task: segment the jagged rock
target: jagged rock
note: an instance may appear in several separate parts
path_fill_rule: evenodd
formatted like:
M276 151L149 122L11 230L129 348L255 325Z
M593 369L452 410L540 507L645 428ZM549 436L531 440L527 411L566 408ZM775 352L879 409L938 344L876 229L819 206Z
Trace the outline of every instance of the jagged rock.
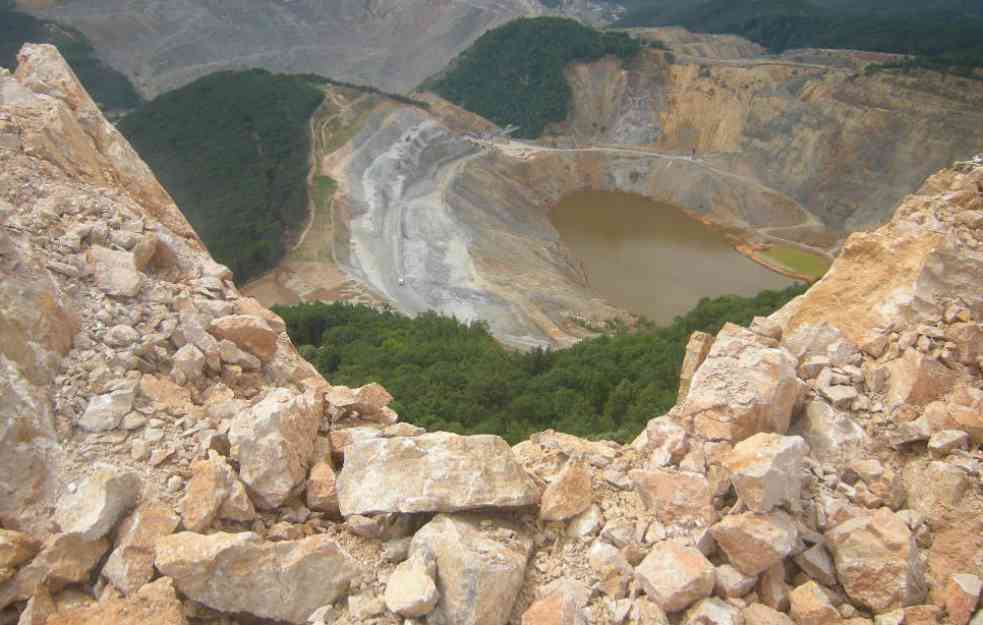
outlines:
M88 477L82 483L75 492L64 497L55 514L54 519L65 533L77 533L85 540L92 541L101 538L110 532L123 515L135 506L140 496L141 484L140 478L134 473L120 470L110 465L101 465Z
M778 562L767 569L760 576L756 591L761 602L771 609L783 611L788 610L790 589L786 581L786 572L784 562Z
M385 602L373 592L366 592L356 595L350 595L347 600L349 615L356 622L364 622L385 612L386 608Z
M798 625L828 625L841 621L841 615L833 604L825 590L814 581L810 581L792 590L790 597L790 614Z
M588 509L570 520L566 532L568 536L584 539L596 535L604 525L604 517L603 512L599 506L595 505L591 505Z
M133 388L123 388L105 394L92 397L85 411L78 421L78 426L82 429L89 432L102 432L117 428L124 416L131 412L135 398L135 394Z
M793 519L778 510L769 514L749 513L728 516L711 528L713 538L734 566L747 575L757 575L792 554L799 546L798 531Z
M235 343L238 347L255 356L264 362L271 361L277 349L278 335L263 318L252 315L230 315L213 320L208 327L209 332L219 339L225 339Z
M755 603L743 609L742 614L745 621L745 625L795 625L794 621L786 615L774 609L760 603Z
M573 593L553 592L546 595L534 602L522 615L521 625L587 625L588 621L583 611L579 605L576 597Z
M225 459L214 451L210 451L208 459L196 462L191 465L192 476L180 504L181 517L185 528L193 532L202 532L210 527L216 519L239 521L250 521L256 517L255 509L246 492L245 488Z
M932 434L929 440L928 448L932 455L939 457L943 457L956 450L969 448L970 439L969 435L965 432L958 430L943 430Z
M155 502L143 504L121 523L117 533L115 548L100 573L125 595L129 595L138 590L153 578L154 570L154 545L159 538L173 533L179 523L179 518L168 506Z
M382 386L376 383L371 383L354 390L352 402L350 408L358 413L361 418L385 424L394 424L398 419L398 415L387 406L394 398Z
M144 587L129 599L108 599L89 605L60 611L47 619L47 625L187 625L182 605L178 599L171 580L163 578Z
M649 454L647 468L656 468L680 463L689 451L689 437L685 429L668 417L660 417L649 421L645 430L639 437L638 445L632 444L644 452Z
M851 599L876 612L883 612L893 608L914 605L923 599L926 593L926 586L918 549L911 531L899 517L888 509L883 508L871 514L845 521L826 533L827 544L834 557L838 579Z
M29 561L40 551L40 544L29 535L11 530L0 529L0 585L13 576L17 568Z
M550 485L544 490L540 504L540 518L545 521L563 521L582 513L590 507L592 499L591 475L584 467L576 463L570 463Z
M139 340L139 333L133 327L123 324L119 324L109 329L106 333L104 340L107 345L114 348L126 348Z
M788 430L791 413L799 395L795 358L786 349L763 346L752 332L728 323L719 333L707 358L696 373L688 396L678 407L679 417L696 432L709 439L741 440L759 432L773 432L784 433Z
M172 374L177 382L182 384L199 380L203 373L206 363L206 359L205 355L199 348L194 345L189 343L180 348L175 354L173 358L173 365Z
M885 366L890 373L887 385L887 397L890 402L911 405L924 405L946 394L954 385L955 377L949 369L935 359L914 349L907 349L901 358L892 361Z
M795 562L804 573L824 586L833 586L837 584L836 571L832 560L824 545L817 544L802 553L795 556Z
M966 471L952 464L939 461L931 461L926 464L912 463L905 468L905 481L909 495L910 507L926 517L935 518L944 514L946 510L955 508L961 503L971 483Z
M724 564L716 568L716 583L715 590L718 595L724 598L742 597L748 594L755 586L757 582L757 577L744 574L729 564Z
M108 295L118 297L132 298L138 295L143 285L144 277L137 269L133 253L113 250L94 244L86 253L86 260L99 288Z
M739 497L750 510L758 512L767 512L776 507L786 505L793 509L798 509L801 488L803 459L810 450L802 437L767 433L760 433L738 443L724 462Z
M0 584L0 611L14 601L26 600L35 594L40 586L44 584L53 592L57 592L67 585L81 582L87 579L92 569L99 563L110 547L109 541L104 538L92 541L86 540L78 533L56 534L45 541L39 554L27 564L23 566L11 580L5 584Z
M687 611L682 622L688 625L744 625L744 617L739 609L717 598L709 598L700 601Z
M338 480L338 494L341 513L345 515L396 512L446 512L485 508L510 508L530 506L540 502L538 489L514 457L511 450L503 439L492 435L462 436L446 433L432 433L413 438L369 439L354 443L346 456L346 461Z
M433 555L420 549L412 557L398 565L388 579L385 594L385 604L390 611L407 618L423 617L433 611L439 598L435 582L436 568Z
M523 583L526 567L532 548L532 539L517 527L501 519L468 514L456 515L441 514L417 532L412 541L411 552L423 550L433 554L437 567L437 586L440 597L436 607L427 622L436 625L505 625L508 621L513 607Z
M710 350L714 340L713 335L698 331L691 334L686 347L686 351L680 373L680 379L678 393L678 397L681 401L687 397L693 377L700 366L705 360Z
M967 574L952 575L946 585L944 592L944 601L951 625L967 625L972 617L978 604L983 587L983 583L977 575Z
M273 390L261 401L233 420L229 433L232 457L240 463L240 477L249 489L256 507L273 510L302 488L313 453L323 408L318 394L311 390L300 395L283 388Z
M16 625L45 625L49 617L58 610L46 586L41 585L27 603Z
M336 473L329 462L319 462L312 468L307 481L306 500L308 507L313 510L327 513L332 516L340 516L337 488Z
M660 522L667 523L686 521L704 524L712 523L717 516L712 501L713 494L706 478L702 474L664 469L649 470L633 470L628 474L645 508L655 513Z
M792 432L803 437L809 446L813 455L818 458L822 458L824 462L842 462L863 447L866 437L865 430L847 414L836 410L825 402L813 400L807 403L802 416L794 425Z
M206 536L186 531L159 539L156 544L156 568L164 575L173 578L177 588L183 595L217 610L234 613L243 612L262 618L301 624L319 607L332 603L347 593L350 583L360 573L360 566L336 542L326 536L313 536L299 541L265 542L251 532L237 534L217 533Z
M715 569L703 554L694 548L686 547L670 541L665 541L655 545L635 571L635 578L648 597L666 612L675 612L685 609L694 603L713 594L715 583Z

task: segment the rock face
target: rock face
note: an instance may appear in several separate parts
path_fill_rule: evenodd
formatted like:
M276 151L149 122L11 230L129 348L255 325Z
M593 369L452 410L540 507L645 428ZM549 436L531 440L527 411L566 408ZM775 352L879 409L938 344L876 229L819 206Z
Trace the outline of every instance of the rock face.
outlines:
M347 461L338 478L338 494L341 513L346 516L360 514L461 511L482 508L514 508L534 505L539 502L539 492L530 478L517 462L505 441L498 437L487 435L465 437L446 433L435 433L409 438L375 439L356 442L346 457Z
M157 540L155 565L163 575L173 578L176 587L182 594L220 611L249 613L257 617L303 624L317 608L332 603L347 592L350 582L359 572L359 566L337 543L324 536L316 536L296 541L268 543L252 533L233 534L219 533L206 536L183 532Z
M437 625L503 625L507 622L522 585L527 562L532 549L532 539L517 528L504 521L472 515L439 515L414 535L411 552L422 551L433 555L437 569L437 586L440 598L428 622Z

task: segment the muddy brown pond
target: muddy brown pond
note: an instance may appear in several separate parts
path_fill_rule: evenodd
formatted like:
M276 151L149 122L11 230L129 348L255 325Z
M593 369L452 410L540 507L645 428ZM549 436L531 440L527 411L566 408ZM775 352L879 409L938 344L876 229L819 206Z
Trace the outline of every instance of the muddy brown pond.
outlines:
M551 220L564 242L584 266L591 288L616 306L647 317L658 324L666 324L695 306L701 298L730 294L753 295L765 289L783 288L796 282L758 264L737 252L722 234L686 215L677 207L631 194L615 192L581 191L565 196L552 211Z

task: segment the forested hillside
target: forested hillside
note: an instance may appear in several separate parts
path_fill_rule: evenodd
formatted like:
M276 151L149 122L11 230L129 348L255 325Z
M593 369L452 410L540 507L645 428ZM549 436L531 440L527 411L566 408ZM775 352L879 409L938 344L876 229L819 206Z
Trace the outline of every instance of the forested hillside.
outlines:
M622 33L597 31L572 20L560 18L518 19L482 35L473 46L459 56L444 75L423 86L449 100L502 126L515 125L519 127L517 136L534 138L540 135L547 124L566 120L572 95L563 73L564 68L572 62L595 60L609 54L625 59L632 57L640 47L639 42Z
M106 111L131 109L140 105L142 100L126 77L97 58L90 42L80 31L50 21L37 19L32 16L16 11L12 0L0 0L0 67L12 69L17 65L16 56L24 43L50 43L56 46L78 76L95 101Z
M637 332L622 332L583 341L570 350L514 352L499 345L482 323L466 324L428 312L414 319L395 313L341 303L312 303L275 309L286 320L289 334L306 358L315 364L331 383L357 386L377 380L398 399L392 405L404 420L434 430L447 430L460 433L495 433L514 443L548 427L580 436L628 441L640 432L647 420L668 410L675 402L680 369L689 335L698 330L714 333L727 321L747 325L755 315L767 315L804 290L802 286L780 291L766 291L751 299L732 296L703 300L690 312L663 329L644 324Z
M154 100L121 121L120 128L174 198L218 262L232 267L237 279L244 281L271 268L283 256L286 234L300 228L306 214L309 143L309 119L323 98L323 78L306 75L275 75L262 70L215 73Z

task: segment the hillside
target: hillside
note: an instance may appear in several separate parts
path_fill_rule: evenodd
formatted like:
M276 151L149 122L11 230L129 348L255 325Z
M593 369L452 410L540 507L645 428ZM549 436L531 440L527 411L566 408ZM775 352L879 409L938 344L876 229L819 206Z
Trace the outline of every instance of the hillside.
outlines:
M309 120L323 99L325 80L315 76L274 75L263 70L216 73L151 101L122 120L120 130L155 171L217 260L232 268L238 280L244 281L270 269L284 255L289 236L301 230L307 215L308 192L306 186L310 149Z

